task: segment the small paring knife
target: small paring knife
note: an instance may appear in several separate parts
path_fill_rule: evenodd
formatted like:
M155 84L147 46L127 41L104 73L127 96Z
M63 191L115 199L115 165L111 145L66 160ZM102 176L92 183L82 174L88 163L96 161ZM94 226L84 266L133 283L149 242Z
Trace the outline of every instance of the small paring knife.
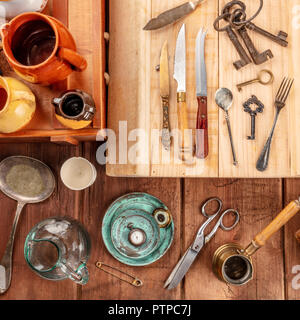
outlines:
M168 47L168 43L166 40L162 48L160 62L160 94L162 99L163 115L162 141L163 148L168 151L170 150L171 142L170 130L169 113L169 105L170 89L169 70Z

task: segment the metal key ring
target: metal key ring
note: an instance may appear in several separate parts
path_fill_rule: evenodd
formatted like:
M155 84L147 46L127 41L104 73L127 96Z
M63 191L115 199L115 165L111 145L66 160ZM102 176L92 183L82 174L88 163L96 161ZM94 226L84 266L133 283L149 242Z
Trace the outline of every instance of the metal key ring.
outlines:
M222 208L223 204L221 200L218 198L212 198L208 200L207 200L203 206L202 207L202 213L205 217L209 219L209 218L217 216L220 212ZM206 210L206 206L211 203L215 201L218 202L219 206L218 211L217 209L216 213L212 214L207 214L205 208Z
M228 27L228 25L224 26L226 27L220 28L219 29L219 25L218 27L220 21L223 20L228 21L228 19L231 15L231 13L225 13L223 14L218 17L217 18L214 22L214 27L217 32L222 32L226 31L226 30Z
M240 6L242 11L246 11L246 7L244 3L240 1L236 0L237 1L232 1L226 5L222 11L222 17L223 15L223 14L227 14L229 13L231 15L229 11L234 5L238 5ZM253 20L258 16L262 9L264 4L263 0L260 0L260 4L259 8L255 14L252 17L247 20L238 22L234 22L234 24L236 27L244 25L251 22Z
M274 74L269 70L263 69L265 70L261 70L258 74L258 79L260 84L261 83L263 85L268 85L273 83L274 79ZM268 74L270 77L270 79L266 81L263 80L263 78L264 74Z
M234 229L236 227L240 220L240 216L238 211L233 209L229 209L225 211L220 218L220 227L225 231L230 231ZM236 219L233 225L229 227L226 227L223 222L225 216L229 214L230 213L234 213L236 217Z
M231 15L229 21L230 24L232 28L237 29L239 29L243 27L245 25L237 25L235 20L238 15L240 19L240 20L245 21L246 19L246 15L245 11L244 11L240 9L236 9Z
M240 10L244 11L245 13L246 9L246 5L241 1L237 0L229 2L225 5L222 11L222 15L225 14L231 14L230 11L230 9L236 5L240 6Z

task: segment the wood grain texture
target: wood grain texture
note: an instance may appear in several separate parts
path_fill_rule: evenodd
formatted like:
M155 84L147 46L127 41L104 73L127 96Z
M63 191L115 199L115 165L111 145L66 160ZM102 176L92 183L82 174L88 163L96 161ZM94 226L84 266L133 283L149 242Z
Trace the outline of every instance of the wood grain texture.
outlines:
M300 247L295 238L295 234L300 227L300 215L299 213L285 226L284 237L285 252L286 288L286 298L292 300L300 300L300 290L296 290L296 289L293 285L293 280L297 274L293 271L296 267L300 265ZM295 199L299 199L300 193L299 194L300 183L299 179L287 179L285 182L284 196L284 200L286 204Z
M194 177L208 177L273 178L298 176L300 171L300 147L296 132L299 125L300 113L297 107L299 79L296 79L295 88L288 99L286 108L282 112L275 133L268 170L262 173L256 170L256 163L270 132L275 115L275 97L284 76L299 78L295 72L298 61L297 55L299 43L299 22L300 2L296 0L265 0L262 12L253 22L275 35L281 30L289 33L289 47L284 48L256 33L248 31L251 38L259 53L271 48L274 55L273 59L259 66L251 64L237 72L232 63L238 59L238 54L225 32L218 34L212 26L219 10L229 1L223 0L206 1L194 12L175 24L153 32L143 32L142 29L149 19L168 9L184 3L186 0L170 0L166 1L150 0L144 1L142 6L138 0L122 0L122 6L127 7L126 20L122 15L123 11L119 0L110 0L111 21L120 22L109 29L111 36L110 47L110 74L111 78L109 100L109 127L118 130L119 121L128 121L128 130L141 128L150 136L151 129L160 130L162 121L159 91L159 75L155 68L159 63L160 52L164 41L168 39L170 61L171 96L170 103L170 116L171 128L177 128L176 83L172 78L176 38L182 24L186 22L187 38L187 102L189 117L189 127L195 130L197 113L197 101L195 93L195 39L200 27L208 27L208 37L206 45L206 58L208 73L208 89L210 152L209 158L204 161L197 162L193 169L189 168L173 159L174 149L171 150L171 156L162 149L158 139L152 138L147 146L148 164L107 165L107 174L114 176ZM239 167L233 167L230 143L223 111L219 111L214 102L214 95L217 87L226 87L232 90L234 95L234 103L230 112L234 141L239 162ZM266 105L264 113L258 116L256 123L257 133L255 142L247 140L250 130L249 115L244 112L242 104L250 98L253 93ZM242 92L238 92L236 85L256 77L258 72L266 67L275 74L275 83L271 86L255 84L244 88ZM248 16L257 9L258 1L245 0ZM136 41L127 41L127 35L135 34ZM127 21L130 16L134 17L134 23L128 25ZM136 147L141 153L145 152L144 145ZM276 14L276 19L272 18L275 11L283 14ZM121 94L115 95L116 90Z
M83 72L75 72L66 80L49 87L44 87L34 84L26 83L33 91L37 99L37 110L33 119L30 123L24 130L8 135L0 134L0 143L8 141L14 142L21 138L23 142L29 137L42 141L46 138L51 141L51 137L55 137L55 141L67 135L71 135L78 140L95 141L100 134L99 129L104 129L106 126L106 86L104 78L105 66L105 43L104 39L105 23L105 0L98 1L92 0L81 1L73 0L50 0L44 12L55 17L68 27L74 37L78 51L88 62L88 68ZM94 118L92 126L88 129L90 130L86 137L87 131L79 130L71 130L64 127L58 121L55 116L54 109L51 103L52 99L58 96L67 89L80 89L87 92L92 95L95 101L97 111ZM9 66L2 52L0 56L1 69L4 75L16 77L22 81Z
M185 179L185 193L183 209L185 230L184 231L183 243L185 249L190 245L194 238L200 225L204 223L205 219L200 212L202 204L209 198L218 197L223 201L223 209L233 208L239 211L241 218L239 225L231 232L218 231L216 235L206 247L200 253L185 279L184 293L186 299L196 299L212 300L216 299L223 300L268 300L285 299L284 284L284 273L282 235L282 231L277 233L266 245L266 246L253 257L254 269L254 279L246 285L241 287L229 286L216 278L212 270L212 260L214 252L221 246L227 243L234 242L246 247L257 233L270 223L275 216L282 210L282 186L280 178L276 180L214 179Z
M57 282L46 281L33 272L28 266L24 257L24 247L25 239L30 230L39 222L45 219L55 216L70 216L78 219L78 194L72 192L65 188L59 178L59 172L61 164L69 157L77 155L80 149L68 147L59 147L53 144L46 143L44 144L19 144L1 145L0 160L13 155L23 155L32 157L40 160L46 163L52 170L58 182L54 194L47 200L39 204L27 205L21 215L16 235L15 242L13 260L13 270L11 287L6 294L0 296L0 300L61 300L73 300L77 298L77 287L71 281ZM17 203L0 193L0 206L2 214L2 218L0 226L0 251L2 256L9 236Z
M93 299L116 300L120 299L137 300L152 300L157 299L164 300L181 298L181 288L169 292L163 289L164 282L167 278L170 270L170 265L174 264L180 256L181 212L181 198L180 179L151 179L113 178L106 176L104 167L97 166L98 174L97 182L89 191L85 192L83 202L84 211L82 213L81 219L92 237L93 248L89 266L91 276L90 283L82 288L82 299ZM101 236L102 220L106 211L111 203L119 197L127 193L139 191L148 193L159 198L170 210L174 219L175 229L175 237L171 247L167 253L159 260L150 266L142 267L130 267L123 264L114 259L109 253L105 247ZM97 261L101 261L138 277L144 282L144 286L140 288L135 288L101 271L94 266ZM95 154L97 145L86 143L84 150L85 156L93 162L95 162Z
M299 291L292 289L292 281L296 275L292 273L293 267L299 265L300 248L294 236L300 225L299 214L285 226L285 231L281 230L268 241L266 246L253 256L255 270L254 279L243 288L230 287L216 279L212 271L212 256L216 249L225 243L236 242L246 246L256 234L268 225L282 209L284 205L297 198L299 187L298 179L288 180L283 184L281 179L171 179L115 178L106 176L104 168L95 163L95 155L98 145L94 143L85 143L76 148L46 144L1 145L0 160L15 154L28 155L43 161L51 167L57 178L62 164L70 156L84 156L96 165L98 176L94 186L83 192L73 192L66 189L58 177L58 187L52 198L40 204L27 206L21 218L16 239L12 285L8 293L0 298L5 300L24 299L57 299L70 300L81 299L86 300L99 299L128 300L147 299L208 299L263 300L300 299ZM108 206L118 197L133 191L147 192L161 199L170 209L173 215L175 224L175 239L167 254L154 264L146 267L136 268L123 265L111 257L104 246L101 234L102 219ZM85 286L76 286L70 281L54 282L43 280L30 270L24 259L23 248L26 235L35 224L48 217L68 215L82 222L90 234L92 241L92 251L88 266L90 273L90 282ZM175 291L164 291L163 285L169 274L193 239L199 227L205 221L200 212L201 205L207 198L219 196L224 201L224 209L231 208L238 209L241 215L241 221L238 227L232 232L219 231L197 258L185 279ZM144 287L136 289L102 272L95 267L95 262L100 260L140 277L145 283ZM0 225L0 252L3 252L10 230L16 203L0 193L0 209L4 216Z

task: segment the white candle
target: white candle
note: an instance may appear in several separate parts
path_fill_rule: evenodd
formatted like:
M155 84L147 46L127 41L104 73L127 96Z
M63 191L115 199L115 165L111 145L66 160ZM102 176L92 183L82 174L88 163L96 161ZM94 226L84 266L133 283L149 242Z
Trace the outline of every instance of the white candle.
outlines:
M61 169L60 174L62 180L66 187L72 190L78 191L79 190L83 190L93 185L97 177L97 173L96 169L93 164L86 159L79 157L75 157L67 160L63 165Z

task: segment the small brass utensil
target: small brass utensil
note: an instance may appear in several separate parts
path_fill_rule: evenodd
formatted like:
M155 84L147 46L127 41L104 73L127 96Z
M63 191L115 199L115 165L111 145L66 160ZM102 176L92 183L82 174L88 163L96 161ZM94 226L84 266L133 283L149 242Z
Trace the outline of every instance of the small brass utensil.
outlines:
M263 231L259 233L245 250L241 245L233 243L225 244L216 251L213 258L213 270L215 274L220 280L229 284L239 286L244 285L250 281L253 277L254 269L251 256L266 244L267 240L288 222L292 218L300 211L300 199L291 202Z
M268 70L262 70L258 73L257 78L247 81L248 82L241 83L237 85L238 91L242 91L242 88L251 84L258 83L262 84L263 85L271 85L274 81L274 76L272 72ZM269 78L265 80L264 77L266 75L270 76L268 77Z
M136 287L140 287L143 286L143 282L134 276L131 275L118 269L115 267L110 266L102 262L97 262L96 265L97 268L110 275L118 279L131 285ZM133 279L134 280L129 280L121 277L114 273L106 269L111 269L119 272L128 277L129 279Z

